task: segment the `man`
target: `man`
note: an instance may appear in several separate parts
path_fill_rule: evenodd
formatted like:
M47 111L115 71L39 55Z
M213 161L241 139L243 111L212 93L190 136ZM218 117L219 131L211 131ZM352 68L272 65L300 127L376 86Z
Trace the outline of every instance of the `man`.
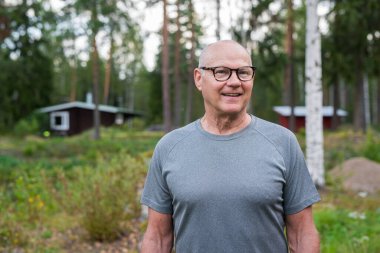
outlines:
M194 71L195 86L203 94L205 113L202 118L180 129L175 130L163 137L156 146L142 196L141 202L149 207L148 218L148 226L142 244L142 253L150 253L171 252L175 241L176 253L236 253L251 252L277 253L288 252L288 246L291 252L319 252L319 238L313 221L311 205L320 199L308 172L302 152L294 135L285 128L265 121L247 113L247 106L251 97L255 69L247 52L241 45L233 41L219 41L206 47L201 54L198 67Z

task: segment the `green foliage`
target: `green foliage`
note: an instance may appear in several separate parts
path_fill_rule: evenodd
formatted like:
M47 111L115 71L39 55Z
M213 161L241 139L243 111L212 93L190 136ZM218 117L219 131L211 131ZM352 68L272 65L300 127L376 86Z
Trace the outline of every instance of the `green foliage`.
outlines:
M380 232L380 224L379 213L375 211L363 212L351 211L343 209L330 209L325 209L314 212L314 216L317 227L321 236L322 246L321 251L325 253L351 253L358 252L375 253L380 251L380 241L377 239Z
M11 156L0 155L0 176L1 174L0 181L0 185L6 184L10 182L12 178L12 170L20 165L21 163L19 160Z
M379 133L370 130L367 132L366 141L364 144L363 151L362 151L364 156L367 157L367 158L380 163L380 138Z
M28 115L36 109L49 103L52 90L52 62L51 57L48 53L49 43L47 39L36 34L40 33L46 36L49 34L48 28L49 24L52 20L48 8L39 1L22 1L15 4L14 3L1 9L0 17L1 16L12 21L10 24L10 33L7 39L7 43L2 43L0 49L0 67L1 71L0 78L0 129L5 130L12 126L22 118Z
M145 121L139 118L133 118L133 119L126 123L125 126L127 126L129 131L143 131L145 127Z
M17 248L27 249L27 252L62 252L67 241L55 241L52 248L49 243L60 234L70 239L72 231L82 231L76 240L109 241L129 233L133 224L133 229L145 229L146 222L136 221L140 214L139 193L143 183L148 161L152 154L152 149L163 133L131 131L120 127L103 128L103 139L98 141L91 140L91 133L87 132L79 136L66 138L42 138L27 136L22 138L4 137L0 138L0 153L6 151L8 155L0 155L0 252ZM376 236L380 233L379 206L380 201L377 195L364 198L342 192L338 184L334 190L325 194L322 202L317 204L314 210L316 223L321 236L322 252L366 252L375 253L380 251L380 245ZM335 154L343 159L347 156L362 154L366 148L378 142L378 132L370 132L367 136L345 129L340 131L326 133L326 154ZM339 159L330 157L330 164ZM26 147L34 151L25 154ZM304 137L301 133L300 138L302 144Z
M13 219L7 215L2 213L4 216L0 218L0 252L4 252L5 249L11 247L9 248L23 247L27 245L28 243L28 237L26 233L24 231L21 225Z
M58 252L55 248L48 247L50 240L56 240L57 230L64 234L71 229L86 231L82 234L92 240L108 241L116 239L130 231L131 221L136 219L140 216L139 191L142 186L147 165L147 161L152 154L149 150L153 148L161 134L145 132L128 131L116 127L104 129L104 139L100 141L91 140L90 133L86 133L81 136L69 138L51 138L47 139L27 136L22 138L6 137L0 139L0 153L6 149L9 155L0 155L0 251L18 248L27 248L34 252L44 249ZM59 242L55 242L55 247L60 248ZM29 234L36 235L30 238Z
M29 135L36 135L40 133L43 129L47 129L48 123L48 118L47 114L35 113L34 113L18 121L15 125L11 133L19 137Z
M103 241L113 240L119 237L123 231L122 222L129 218L137 218L139 215L140 207L136 193L143 174L145 170L145 164L121 152L110 160L99 159L96 167L79 167L74 170L71 175L72 179L68 183L66 191L61 191L64 195L62 203L64 203L63 208L69 208L68 212L74 212L82 214L80 219L83 226L87 231L91 239Z

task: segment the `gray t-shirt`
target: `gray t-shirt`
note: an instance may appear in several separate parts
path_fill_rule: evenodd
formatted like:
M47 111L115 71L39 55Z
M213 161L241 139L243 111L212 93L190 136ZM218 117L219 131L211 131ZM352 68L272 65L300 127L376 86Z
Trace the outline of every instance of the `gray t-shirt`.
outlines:
M156 146L141 199L141 203L161 213L172 214L173 218L176 249L176 253L221 253L250 252L280 253L288 251L284 230L284 215L297 213L321 199L312 181L305 163L303 154L293 133L280 126L252 116L252 121L247 127L236 133L229 135L214 135L203 130L198 120L182 128L173 131L163 137Z

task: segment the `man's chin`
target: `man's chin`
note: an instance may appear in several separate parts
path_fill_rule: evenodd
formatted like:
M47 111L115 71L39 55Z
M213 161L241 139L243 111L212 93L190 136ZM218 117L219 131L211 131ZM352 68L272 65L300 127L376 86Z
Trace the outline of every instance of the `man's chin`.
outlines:
M221 110L220 111L221 115L238 116L242 114L245 114L246 113L246 109L241 107L241 106L239 107L234 107L224 108Z

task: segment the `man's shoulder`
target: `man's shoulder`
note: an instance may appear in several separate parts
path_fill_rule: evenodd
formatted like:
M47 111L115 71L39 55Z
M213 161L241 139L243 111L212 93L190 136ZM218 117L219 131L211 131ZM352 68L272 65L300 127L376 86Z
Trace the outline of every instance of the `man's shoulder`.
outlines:
M175 129L168 133L163 136L159 141L156 147L156 149L160 149L164 151L168 152L178 143L182 141L187 137L195 132L197 127L196 126L196 121L195 121L183 127Z
M285 161L289 161L290 158L299 152L299 144L297 139L294 133L288 129L284 127L279 125L262 119L258 119L256 126L256 131L260 134L282 155Z
M260 118L256 117L256 128L255 126L256 131L260 133L268 138L272 139L276 139L280 138L281 139L286 139L294 137L294 133L288 129L280 125Z

